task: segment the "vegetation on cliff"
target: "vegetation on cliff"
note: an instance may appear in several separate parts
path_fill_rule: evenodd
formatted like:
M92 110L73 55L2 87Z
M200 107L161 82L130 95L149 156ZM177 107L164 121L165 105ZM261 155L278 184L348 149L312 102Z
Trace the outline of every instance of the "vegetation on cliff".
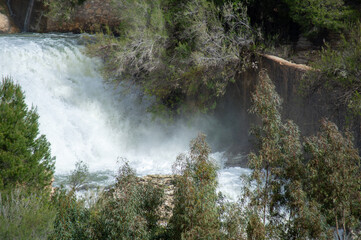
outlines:
M349 25L349 33L343 36L337 47L329 45L322 49L320 60L313 63L313 66L316 71L310 71L305 77L302 83L302 88L306 97L319 92L328 100L328 105L336 109L346 109L353 115L361 115L361 68L360 64L361 56L361 22Z
M358 1L321 1L317 0L301 1L219 1L196 0L182 1L161 0L149 2L139 0L135 1L115 0L114 5L122 19L122 23L117 33L118 37L100 34L97 38L97 42L88 45L88 53L94 56L99 56L103 58L105 63L104 74L110 81L127 86L136 85L142 89L146 95L156 96L156 103L151 110L159 114L165 111L177 114L185 112L208 111L215 108L219 99L224 95L227 88L245 69L257 69L257 54L271 44L277 45L284 42L296 42L300 36L306 36L318 46L322 45L324 40L336 38L350 29L349 24L357 21L359 14ZM349 50L354 46L348 42Z
M324 94L330 93L331 104L348 108L354 112L359 111L359 93L357 82L359 70L357 66L359 38L357 33L359 26L357 22L360 17L360 2L356 0L312 0L298 1L284 0L280 1L200 0L174 1L168 0L146 1L142 0L112 0L112 9L117 12L121 22L119 28L112 33L98 34L96 40L92 39L88 45L88 53L93 56L100 56L104 61L104 74L110 82L128 87L137 86L147 95L154 97L156 102L148 109L159 115L167 114L175 115L187 112L206 111L215 109L220 98L225 94L227 87L235 81L244 70L257 68L257 54L269 47L276 47L285 43L294 46L289 55L297 48L298 41L301 36L306 37L313 42L315 48L319 48L330 39L334 44L345 34L347 41L342 40L339 47L327 45L321 53L321 60L317 59L314 64L321 74L310 74L306 92L312 94L320 88L329 89ZM48 17L69 19L75 6L81 5L84 1L72 0L45 0L50 10Z
M48 9L47 16L48 17L55 21L63 22L63 21L67 22L71 19L74 14L75 7L85 2L87 0L43 0L44 4Z
M138 1L115 1L122 23L118 33L120 37L111 37L107 35L98 35L97 42L88 46L88 51L91 55L102 57L105 61L104 71L109 80L127 86L135 84L143 89L144 93L156 97L157 102L152 111L159 112L171 109L175 113L214 109L218 98L224 95L228 83L234 81L236 74L252 66L252 51L257 33L250 25L245 6L240 3L226 3L220 7L211 2L205 0L175 1L168 0L146 1L136 0Z
M361 224L360 213L360 190L361 184L360 157L352 142L352 135L348 132L342 134L334 123L324 119L319 134L306 138L302 144L301 136L297 126L292 121L282 122L280 112L281 102L273 84L265 73L261 72L259 82L252 98L254 103L251 111L257 114L261 120L261 125L252 131L258 139L258 151L249 155L249 161L250 167L253 171L245 185L245 197L249 199L249 208L253 209L251 225L247 233L259 237L255 239L332 239L335 230L338 239L353 239L356 235L360 237ZM258 227L253 226L255 223Z

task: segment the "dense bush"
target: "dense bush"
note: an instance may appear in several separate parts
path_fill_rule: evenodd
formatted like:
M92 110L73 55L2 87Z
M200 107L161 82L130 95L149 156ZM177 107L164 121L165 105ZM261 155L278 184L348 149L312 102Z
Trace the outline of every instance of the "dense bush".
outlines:
M171 239L219 239L221 235L220 229L221 229L219 216L220 214L217 204L217 193L216 195L217 179L216 168L209 158L210 149L205 141L205 135L201 135L191 142L191 150L189 156L181 155L178 158L175 166L176 174L180 174L176 180L176 187L174 203L173 215L169 223L171 231Z
M157 112L162 111L164 106L177 112L186 111L207 110L216 106L216 100L225 93L226 85L234 80L236 73L252 66L251 53L250 49L254 42L255 32L250 26L245 7L240 3L234 4L228 3L219 8L211 2L204 0L176 1L167 0L147 1L138 0L134 1L117 0L116 5L123 22L119 31L119 38L100 35L97 43L87 45L90 55L101 56L105 61L104 71L109 79L127 86L135 84L141 87L145 93L157 97L157 103L152 110ZM181 105L186 102L191 103L187 105Z
M51 184L54 168L54 162L55 158L51 157L49 143L44 135L39 135L39 130L38 115L35 108L28 109L25 100L24 94L19 85L13 83L11 79L5 77L0 84L0 175L0 189L9 188L18 185L42 189Z
M347 6L343 0L285 0L290 9L290 17L301 26L304 34L311 37L313 36L317 36L325 31L340 32L340 30L344 30L347 25L351 20L353 11ZM354 16L354 20L356 19Z
M47 239L53 233L53 222L55 217L56 211L49 200L49 191L43 192L29 193L27 189L21 188L17 188L6 192L0 193L0 239L9 240L16 239L20 240L37 239Z
M43 0L44 4L48 9L47 16L48 17L55 21L68 22L71 20L74 14L74 10L76 6L81 4L85 2L87 0Z
M74 191L67 192L63 189L59 189L53 194L52 199L53 203L56 209L56 217L53 223L54 225L54 232L49 239L60 240L70 239L83 240L88 239L92 239L90 224L90 210L84 206L84 200L79 200L76 195Z
M163 201L163 190L155 187L149 183L141 183L135 175L134 171L126 164L120 168L115 186L110 189L105 191L99 200L96 213L93 217L93 221L92 225L94 233L94 239L138 239L142 240L151 239L156 239L157 236L162 233L161 228L158 224L159 216L159 208Z
M335 109L346 108L353 114L360 115L361 113L361 68L360 64L361 56L361 24L359 23L350 26L350 31L342 40L337 48L335 49L331 46L326 46L321 53L321 59L313 64L313 66L317 71L310 71L304 79L302 84L304 93L308 97L316 93L321 92L324 98L328 100L328 105Z
M301 35L305 36L316 43L323 44L322 39L328 40L329 33L338 34L338 33L347 32L347 26L350 22L354 22L358 20L360 15L359 0L295 0L247 0L248 13L253 26L257 26L261 28L266 40L271 39L276 40L276 43L282 43L291 41L296 42Z
M76 192L77 188L73 187L70 191L62 190L57 190L53 197L53 203L57 210L56 217L54 223L54 232L50 239L140 239L144 240L149 239L157 239L162 236L164 231L157 221L160 219L159 207L163 202L163 190L156 187L149 183L142 183L128 164L124 164L120 169L116 180L116 184L105 189L98 194L96 201L89 205L85 205L86 199L78 198ZM72 179L78 176L86 176L87 170L82 163L77 163L76 169L70 177ZM83 181L75 181L78 183L83 183Z
M361 186L360 158L357 151L354 147L350 133L343 134L339 132L335 124L325 120L322 123L321 131L318 135L307 138L304 144L301 143L298 127L290 121L283 123L279 112L281 102L273 84L266 74L262 72L255 92L253 96L253 106L251 110L261 118L261 126L252 131L259 141L258 152L249 154L249 161L250 167L253 171L245 188L245 197L249 202L249 206L253 211L249 218L247 233L249 237L257 239L331 239L334 229L343 230L335 234L345 239L360 230L360 194L359 190Z

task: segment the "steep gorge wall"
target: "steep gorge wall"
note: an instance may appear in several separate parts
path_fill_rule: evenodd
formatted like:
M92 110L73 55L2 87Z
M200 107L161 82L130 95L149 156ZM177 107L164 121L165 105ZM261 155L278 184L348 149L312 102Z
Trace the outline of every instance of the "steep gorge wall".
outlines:
M87 32L92 32L100 30L106 26L111 29L115 29L120 23L120 18L112 4L112 0L87 0L82 4L76 7L69 21L64 22L62 21L56 21L49 18L46 25L46 32L76 32L76 33L84 31Z
M113 30L120 24L120 18L112 4L112 0L87 0L82 4L76 7L68 20L61 19L55 20L48 16L48 10L43 0L35 0L33 8L32 8L28 31L33 32L72 32L76 33L85 32L93 32L101 29L106 26ZM7 11L7 1L9 1L10 7L13 13L12 20L22 32L24 29L24 24L30 1L28 0L0 0L0 6L5 6Z
M10 13L6 0L0 0L0 33L14 33L19 32L19 30L13 20L12 16L10 16L14 13Z
M251 70L238 76L236 82L228 87L226 95L222 100L217 110L217 114L227 122L226 127L228 127L229 137L232 139L233 145L229 150L230 159L227 165L234 166L246 166L246 159L237 157L236 154L240 152L246 154L251 150L254 140L249 134L250 128L260 120L248 112L251 105L251 95L255 88L258 78L259 69L265 69L271 79L274 83L277 91L283 100L282 109L282 117L283 121L289 119L294 121L299 127L303 136L309 136L314 134L319 130L321 118L327 118L334 122L343 130L346 125L351 123L351 127L355 138L355 145L361 148L361 119L356 117L350 122L346 109L338 109L329 104L323 96L322 92L318 92L310 96L306 97L302 96L300 89L300 85L302 77L307 71L313 71L310 67L300 64L295 64L274 56L266 55L262 55L259 62L259 66L257 70ZM229 108L233 109L230 112Z
M12 14L9 14L9 16L17 27L18 31L24 31L24 25L30 1L28 0L0 0L0 5L4 5L9 12L9 5ZM44 7L43 0L35 0L33 6L30 17L29 26L29 31L36 32L44 32L46 29L46 18L45 16L46 12L46 8Z

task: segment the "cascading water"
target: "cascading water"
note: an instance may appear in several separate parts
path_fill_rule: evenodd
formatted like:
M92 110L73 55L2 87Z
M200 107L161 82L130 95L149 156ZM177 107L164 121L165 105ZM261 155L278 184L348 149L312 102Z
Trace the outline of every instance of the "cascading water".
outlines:
M51 145L52 153L56 158L56 176L67 175L74 167L76 162L81 160L89 165L90 172L111 175L118 167L117 160L125 157L139 175L154 174L170 174L177 155L187 151L189 147L189 141L196 136L199 131L208 132L215 129L220 128L216 120L206 116L200 117L191 124L180 120L171 124L166 124L152 120L152 116L146 112L146 101L141 102L136 91L125 95L104 83L98 70L101 65L99 60L87 57L82 51L83 47L78 44L79 36L71 35L41 34L0 35L0 76L11 76L13 80L19 83L25 92L27 104L36 106L40 117L39 121L41 133L46 135ZM238 167L228 168L223 168L224 159L222 153L215 153L211 155L217 160L220 166L219 175L220 190L233 199L240 189L239 175L247 170Z
M10 15L10 16L14 16L14 14L11 7L10 0L7 0L7 5Z
M23 31L26 32L27 32L29 28L30 20L33 9L34 4L34 0L29 0L29 4L27 10L25 18L24 23Z

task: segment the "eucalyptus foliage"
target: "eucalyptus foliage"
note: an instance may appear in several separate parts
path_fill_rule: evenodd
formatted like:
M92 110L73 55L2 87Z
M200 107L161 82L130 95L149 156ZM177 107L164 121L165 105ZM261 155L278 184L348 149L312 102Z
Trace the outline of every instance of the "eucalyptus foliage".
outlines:
M315 136L306 139L306 152L310 153L311 157L308 166L310 173L308 180L308 192L311 198L316 200L320 205L322 213L325 215L329 223L337 229L343 229L342 234L337 230L338 239L347 239L352 229L360 231L361 227L360 217L361 197L360 187L361 187L360 157L357 150L352 143L353 138L349 131L344 134L340 133L336 125L328 120L323 120L320 132Z
M310 191L324 191L324 189L314 189L309 187L312 170L306 163L305 153L298 127L292 121L282 122L280 112L281 102L274 85L265 72L261 72L255 92L252 96L253 104L251 111L261 119L261 125L252 130L258 141L257 152L252 152L249 156L249 166L253 170L248 180L244 192L244 196L253 212L250 214L247 230L248 237L252 239L328 239L332 236L331 225L326 221L328 215L324 213L322 202L310 195Z
M206 143L204 135L199 135L191 144L190 155L180 155L177 160L175 167L176 174L180 174L176 180L176 189L175 193L173 215L170 221L170 239L219 239L221 235L220 229L219 210L216 204L217 200L216 188L217 186L217 175L215 166L209 159L210 149Z

